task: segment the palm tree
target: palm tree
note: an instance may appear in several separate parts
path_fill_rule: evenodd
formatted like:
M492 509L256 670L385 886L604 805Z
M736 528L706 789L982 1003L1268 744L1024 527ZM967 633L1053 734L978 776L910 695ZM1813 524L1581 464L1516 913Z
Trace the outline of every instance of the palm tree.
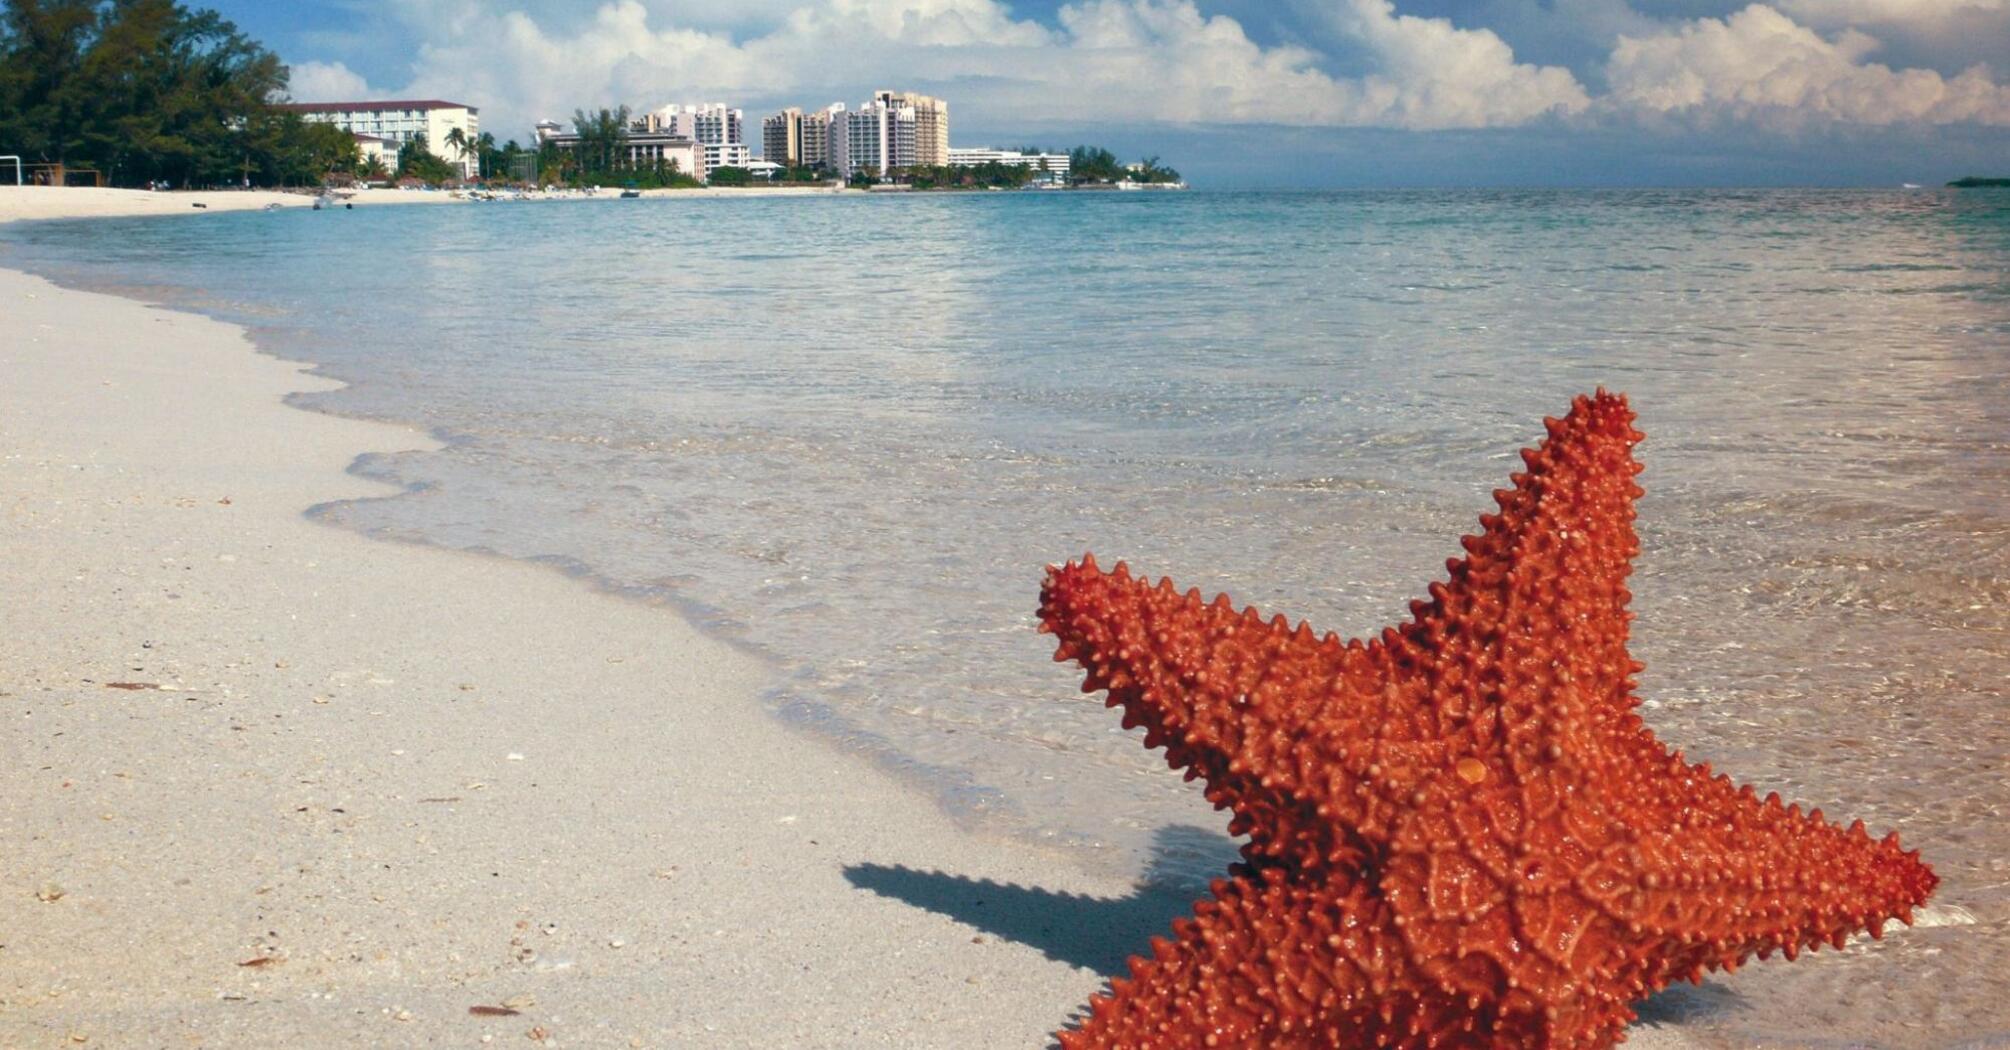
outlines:
M444 137L444 141L446 145L453 148L464 166L465 160L473 145L464 128L457 126L450 129Z
M606 173L626 165L619 162L624 158L631 110L624 105L616 109L603 108L591 115L586 110L575 110L574 125L580 139L577 149L582 169L596 173Z
M492 133L482 132L475 142L474 146L478 161L478 175L486 179L495 174L498 167L496 155L498 151L496 140Z
M617 167L626 167L626 145L628 137L631 112L626 104L615 110L602 109L598 116L598 131L608 155L606 167L611 170Z

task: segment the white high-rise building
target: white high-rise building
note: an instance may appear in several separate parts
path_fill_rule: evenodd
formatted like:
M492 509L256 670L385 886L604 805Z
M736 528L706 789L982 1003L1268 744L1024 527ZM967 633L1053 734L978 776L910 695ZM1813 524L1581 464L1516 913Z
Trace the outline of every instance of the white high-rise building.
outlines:
M916 111L911 107L890 105L883 99L875 99L858 109L832 114L830 145L831 165L843 179L849 180L862 171L876 178L885 178L894 170L916 166Z
M722 167L748 168L752 160L751 149L744 144L735 143L701 144L705 159L707 171L714 171Z
M846 108L841 101L803 115L801 127L802 141L801 164L806 167L836 170L837 166L831 152L832 129L835 120L841 120Z
M645 116L652 125L651 130L659 130L707 145L744 145L742 110L730 108L722 103L704 103L693 105L667 105Z
M906 108L914 111L915 147L913 166L941 167L950 163L949 105L945 100L917 93L882 90L875 93L874 101L893 109Z
M785 167L790 167L802 164L802 149L803 113L799 108L789 107L763 120L763 160Z

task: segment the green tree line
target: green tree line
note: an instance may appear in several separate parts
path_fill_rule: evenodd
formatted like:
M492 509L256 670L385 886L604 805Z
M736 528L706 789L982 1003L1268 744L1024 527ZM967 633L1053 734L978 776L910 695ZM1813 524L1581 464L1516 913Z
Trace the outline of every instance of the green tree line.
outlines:
M988 161L978 165L946 166L919 166L895 170L896 181L903 181L918 189L973 189L996 188L1015 189L1025 186L1041 173L1038 169L1023 165L1012 165Z
M543 142L536 153L537 182L549 185L655 188L686 188L700 185L697 179L680 169L674 161L632 161L628 152L633 113L626 105L594 111L575 110L573 124L579 141L569 149ZM721 173L743 169L721 169Z
M360 155L352 135L340 128L306 121L273 105L288 89L288 68L272 53L212 10L190 8L171 0L0 0L0 153L21 154L28 164L95 170L112 185L139 186L160 182L179 187L227 185L294 185L318 182L329 172L355 172Z
M1111 183L1125 181L1148 183L1172 183L1181 181L1178 171L1162 164L1157 156L1146 158L1134 166L1122 164L1110 150L1089 146L1078 146L1070 150L1070 181L1077 183Z
M1044 161L1037 167L987 161L981 165L955 166L920 166L894 169L888 174L892 182L909 184L916 189L937 189L1020 188L1048 173ZM1069 183L1076 185L1108 184L1124 181L1166 184L1182 181L1179 172L1152 156L1130 165L1119 161L1115 154L1101 147L1077 146L1069 151ZM880 172L867 168L853 171L852 183L865 186L880 180ZM1038 155L1048 152L1036 145L1017 149L1023 155Z

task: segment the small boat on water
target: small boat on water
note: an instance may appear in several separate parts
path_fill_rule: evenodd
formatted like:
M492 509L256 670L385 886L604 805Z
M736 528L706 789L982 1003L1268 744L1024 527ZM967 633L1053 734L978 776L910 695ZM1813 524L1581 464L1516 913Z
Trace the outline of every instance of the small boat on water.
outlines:
M642 197L644 193L638 188L634 187L624 188L620 194L621 199L638 199Z

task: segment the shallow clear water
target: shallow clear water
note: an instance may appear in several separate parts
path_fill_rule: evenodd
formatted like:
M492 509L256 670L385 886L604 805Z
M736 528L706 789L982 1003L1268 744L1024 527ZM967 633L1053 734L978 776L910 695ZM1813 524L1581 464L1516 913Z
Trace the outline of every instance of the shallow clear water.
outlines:
M1976 917L1788 966L1773 963L1654 1001L1649 1014L1732 1043L1940 1045L2010 1039L2010 833L2010 286L2010 193L1623 192L1028 194L856 199L680 200L281 213L18 226L0 234L0 263L184 305L253 325L264 344L354 384L302 402L329 411L426 423L451 442L445 452L367 457L361 469L411 487L407 495L317 512L371 534L551 561L630 595L669 601L777 663L776 711L903 770L971 823L1050 841L1079 861L1187 885L1217 873L1228 844L1177 829L1224 824L1092 699L1032 626L1043 565L1089 551L1351 635L1376 631L1420 595L1550 415L1598 384L1630 393L1648 434L1635 637L1651 724L1690 756L1924 847L1945 880L1936 901Z

